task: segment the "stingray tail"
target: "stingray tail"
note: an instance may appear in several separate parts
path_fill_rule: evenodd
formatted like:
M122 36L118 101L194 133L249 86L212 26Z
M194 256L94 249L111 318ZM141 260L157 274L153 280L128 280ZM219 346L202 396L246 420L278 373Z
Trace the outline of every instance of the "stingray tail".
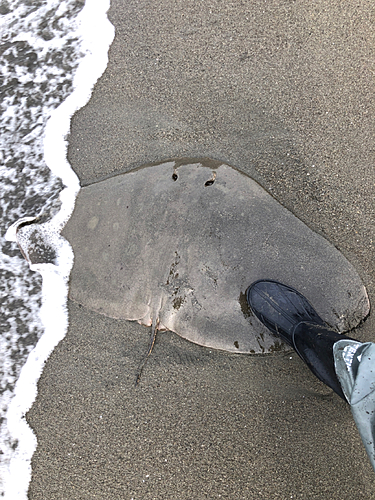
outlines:
M154 313L153 316L152 324L151 329L151 336L149 345L148 350L139 367L138 372L135 383L135 386L138 386L143 370L148 358L150 355L154 346L158 329L159 323L158 314Z

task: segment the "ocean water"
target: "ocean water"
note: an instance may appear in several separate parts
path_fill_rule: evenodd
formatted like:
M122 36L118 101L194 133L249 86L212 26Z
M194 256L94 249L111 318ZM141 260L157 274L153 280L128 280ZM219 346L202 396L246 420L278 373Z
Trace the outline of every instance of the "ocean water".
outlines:
M0 0L0 128L0 389L0 496L13 500L26 499L31 473L30 461L36 446L36 437L26 422L25 415L36 397L37 383L46 360L54 348L66 333L68 322L66 309L67 283L73 260L71 247L59 234L74 208L74 201L79 189L79 183L66 158L67 141L71 116L88 101L94 84L105 70L108 51L115 32L106 15L110 0L18 0ZM30 221L22 227L19 220Z

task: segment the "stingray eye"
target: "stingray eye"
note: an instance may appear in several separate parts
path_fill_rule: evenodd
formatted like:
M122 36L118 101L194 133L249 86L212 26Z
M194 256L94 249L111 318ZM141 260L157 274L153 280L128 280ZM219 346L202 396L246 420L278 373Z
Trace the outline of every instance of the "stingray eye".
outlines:
M172 177L173 181L177 181L178 177L177 173L174 171L174 174L173 172Z
M216 177L216 172L213 172L213 174L212 178L205 182L205 186L210 186L214 184Z

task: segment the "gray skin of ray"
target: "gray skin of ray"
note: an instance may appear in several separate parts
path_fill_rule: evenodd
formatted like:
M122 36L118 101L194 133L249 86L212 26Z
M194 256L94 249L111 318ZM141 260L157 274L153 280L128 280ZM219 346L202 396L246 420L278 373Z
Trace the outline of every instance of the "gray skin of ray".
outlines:
M75 257L70 283L70 298L93 310L111 317L137 321L146 326L157 324L159 329L168 329L188 340L204 346L240 353L268 353L287 348L255 318L246 306L245 293L251 283L259 279L273 279L294 287L306 297L329 326L342 333L354 327L368 314L369 304L366 291L355 269L335 247L305 225L248 176L225 164L212 168L199 163L181 164L170 162L142 168L82 188L78 196L74 213L62 233L72 245Z

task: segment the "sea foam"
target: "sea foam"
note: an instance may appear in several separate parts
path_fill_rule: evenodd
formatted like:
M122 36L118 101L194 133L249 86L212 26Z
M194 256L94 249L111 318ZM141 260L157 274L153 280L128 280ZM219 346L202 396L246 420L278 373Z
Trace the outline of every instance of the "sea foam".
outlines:
M17 254L13 243L3 243L0 266L13 284L6 290L7 296L19 294L18 321L14 321L10 312L6 311L8 338L14 353L20 338L19 324L23 322L26 329L32 328L37 342L27 355L19 357L18 363L14 363L14 355L4 356L2 369L7 387L1 409L6 410L5 421L1 431L1 443L3 454L1 473L3 495L7 500L26 499L31 475L31 459L37 444L35 435L24 418L37 396L37 383L47 359L57 344L66 334L68 323L66 307L69 275L73 262L73 252L68 242L59 233L72 213L76 196L80 188L78 179L67 161L67 139L72 115L89 100L94 85L106 68L109 48L114 36L114 29L106 16L110 0L88 0L80 13L76 2L52 0L37 2L30 7L29 2L16 1L3 13L3 22L0 28L3 42L8 43L6 55L17 52L16 64L11 64L12 56L5 58L10 62L3 72L9 83L22 89L35 88L39 77L41 87L51 85L66 96L61 105L55 92L51 92L49 100L41 107L35 94L35 102L25 107L28 96L11 93L1 110L4 127L9 133L9 140L3 144L1 170L4 188L3 210L8 212L8 221L13 222L4 237L9 241L18 242L29 264L31 273L27 270ZM40 275L42 279L41 295L29 293L27 282ZM71 83L68 75L63 75L59 61L70 51ZM45 247L50 258L30 258L30 251L37 252L33 245ZM15 208L20 179L27 185L21 206ZM17 35L11 38L12 28L17 21L22 27ZM27 51L27 65L21 63L20 50ZM45 62L43 67L33 67L34 60ZM12 158L23 156L13 169ZM56 63L49 64L50 56L57 56ZM27 161L32 151L34 160L31 166ZM31 318L37 310L38 316L31 325ZM65 14L72 11L72 3L75 10L69 19ZM43 163L50 169L50 175L44 169ZM32 290L38 288L38 277ZM28 206L32 207L31 214L27 213ZM18 380L12 385L12 377ZM15 220L17 214L23 218Z

